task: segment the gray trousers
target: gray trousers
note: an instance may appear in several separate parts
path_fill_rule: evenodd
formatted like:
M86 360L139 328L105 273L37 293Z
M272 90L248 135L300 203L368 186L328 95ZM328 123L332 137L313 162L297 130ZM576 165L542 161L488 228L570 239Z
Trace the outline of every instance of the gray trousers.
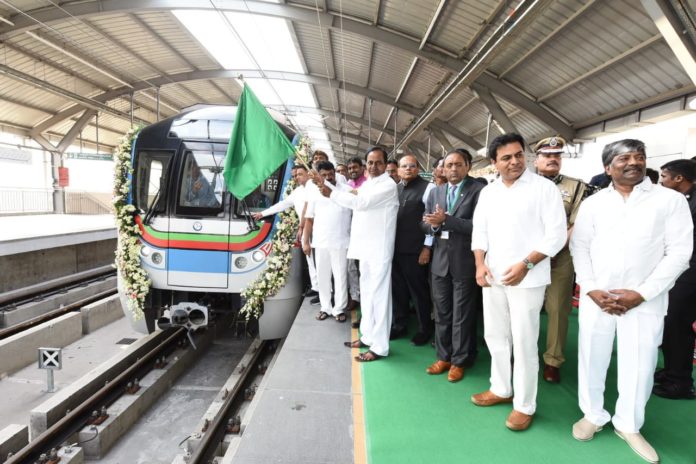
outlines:
M358 265L358 260L348 259L347 269L348 271L348 279L349 295L352 300L356 301L360 301L360 275Z
M432 289L433 299L436 309L435 336L437 355L439 360L450 362L460 367L475 360L477 353L476 342L477 300L476 283L474 278L458 280L453 279L449 276L442 277L432 274Z

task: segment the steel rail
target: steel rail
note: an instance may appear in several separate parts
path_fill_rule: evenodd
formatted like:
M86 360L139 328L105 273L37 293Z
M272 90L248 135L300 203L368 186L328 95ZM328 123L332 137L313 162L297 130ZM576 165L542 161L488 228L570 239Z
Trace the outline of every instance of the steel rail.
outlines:
M217 446L224 436L228 417L234 405L240 401L243 390L251 379L250 377L258 371L254 368L263 354L265 353L270 345L269 341L262 341L254 353L249 363L232 390L227 396L223 404L205 432L200 439L198 446L187 461L187 464L200 464L207 463L212 458L211 454L217 449Z
M50 311L7 328L0 329L0 340L2 340L16 334L29 329L49 320L54 319L64 314L71 312L84 306L117 293L116 287L82 299L70 304Z
M144 355L91 396L80 402L78 406L27 445L5 461L5 464L16 464L33 462L43 453L47 453L52 448L56 448L63 444L71 435L79 431L85 425L92 410L98 410L100 406L112 403L114 398L124 391L127 384L158 357L186 333L185 329L181 327L161 332L147 344L148 347L159 342L154 348L150 348Z

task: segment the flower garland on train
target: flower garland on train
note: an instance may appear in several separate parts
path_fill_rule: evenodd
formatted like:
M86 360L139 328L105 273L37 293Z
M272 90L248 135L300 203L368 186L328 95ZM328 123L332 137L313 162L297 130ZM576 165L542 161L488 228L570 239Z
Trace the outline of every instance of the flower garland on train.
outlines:
M141 234L140 228L135 222L135 206L127 202L133 171L131 159L131 150L132 144L141 128L137 127L129 130L120 141L115 153L115 174L113 200L116 224L118 232L118 243L115 255L115 265L122 279L122 284L127 300L127 305L135 320L142 319L146 296L148 295L151 282L145 270L140 265L140 251L142 246L139 238Z
M271 242L271 253L267 261L267 268L251 283L241 292L244 303L239 313L245 315L247 320L254 318L258 319L263 313L263 303L267 298L275 296L285 284L290 270L293 247L297 239L297 232L299 220L293 207L280 213L274 236ZM303 136L296 147L296 158L300 158L309 164L309 156L311 152L310 140ZM295 180L290 180L284 193L284 197L288 196L296 186Z

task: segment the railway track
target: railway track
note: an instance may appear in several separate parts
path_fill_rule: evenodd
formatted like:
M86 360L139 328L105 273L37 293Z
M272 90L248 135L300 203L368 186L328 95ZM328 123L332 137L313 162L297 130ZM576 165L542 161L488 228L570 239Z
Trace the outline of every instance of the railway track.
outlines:
M151 338L148 342L132 353L124 364L128 367L98 390L90 393L79 399L79 405L33 440L29 444L7 459L6 464L32 463L37 461L47 463L55 462L56 452L64 443L72 443L71 439L78 431L86 426L97 425L100 416L94 417L93 411L106 411L115 400L134 385L134 379L140 379L149 371L156 367L167 354L181 343L186 343L186 331L181 327L160 332Z
M184 328L171 328L151 335L149 340L119 362L119 367L104 386L100 382L94 390L81 392L78 397L72 398L73 409L7 460L7 464L26 463L54 464L63 461L58 456L78 451L91 461L101 460L106 463L130 461L126 451L135 447L130 440L142 443L141 434L164 433L161 429L143 432L150 421L145 418L155 410L168 407L167 395L177 395L192 388L190 380L177 387L179 379L186 377L191 370L199 369L193 376L205 376L211 369L200 369L203 359L211 354L209 350L213 345L217 346L217 356L228 361L226 366L216 365L213 370L227 369L223 386L217 385L213 394L210 387L202 387L211 401L197 407L208 407L195 427L190 426L196 419L185 424L185 430L179 430L168 420L167 434L171 434L175 440L169 451L164 453L154 448L146 451L157 457L143 462L171 462L161 460L163 454L173 457L182 450L175 445L185 443L185 455L179 463L209 463L223 452L231 436L239 435L243 428L240 417L244 414L269 364L278 343L239 337L232 327L233 317L229 316L221 319L206 331L195 334L198 349L194 349ZM124 427L117 416L125 410L121 405L124 401L138 401L138 395L154 397L153 403L135 408L141 410L137 418L129 418L130 424ZM156 386L154 394L146 391L155 384L150 378L167 375L161 373L170 368L177 371L162 382L167 386ZM93 445L100 440L109 440L114 428L122 429L112 443ZM216 330L224 334L222 341L215 339ZM196 407L182 404L182 408L192 408L196 415ZM184 368L176 367L176 363L183 360ZM102 450L95 455L94 446ZM188 437L181 443L181 437Z

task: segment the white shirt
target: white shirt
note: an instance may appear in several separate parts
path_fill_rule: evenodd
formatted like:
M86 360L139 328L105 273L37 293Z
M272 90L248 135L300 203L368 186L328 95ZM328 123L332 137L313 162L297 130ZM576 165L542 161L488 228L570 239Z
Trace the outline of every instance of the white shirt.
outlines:
M638 292L647 301L636 307L638 311L662 314L667 312L668 292L680 274L688 268L693 246L693 225L687 201L683 195L659 185L653 185L646 176L642 183L635 186L626 200L611 186L596 193L582 203L577 216L570 244L571 251L579 285L583 294L593 290L631 289Z
M499 284L509 267L524 260L533 250L552 258L565 244L567 237L566 217L560 192L554 183L526 169L520 177L508 188L502 181L487 185L481 191L473 217L472 250L482 250L486 252L486 263L494 278L495 283ZM517 286L521 288L529 288L542 286L550 284L550 261L547 257L533 267Z
M292 206L295 208L298 218L301 218L302 213L306 199L306 191L305 186L299 185L288 195L283 199L274 205L260 213L265 217L283 211Z
M339 205L353 210L350 241L348 251L348 258L353 259L381 262L391 261L393 257L397 214L399 205L397 185L386 172L378 177L370 178L361 185L356 194L340 190L332 185L328 185L332 190L330 198Z
M336 249L345 249L349 247L351 219L352 214L351 210L338 205L330 199L325 197L319 193L318 189L315 189L311 195L307 198L308 204L305 216L307 218L313 218L312 239L311 244L313 248Z

